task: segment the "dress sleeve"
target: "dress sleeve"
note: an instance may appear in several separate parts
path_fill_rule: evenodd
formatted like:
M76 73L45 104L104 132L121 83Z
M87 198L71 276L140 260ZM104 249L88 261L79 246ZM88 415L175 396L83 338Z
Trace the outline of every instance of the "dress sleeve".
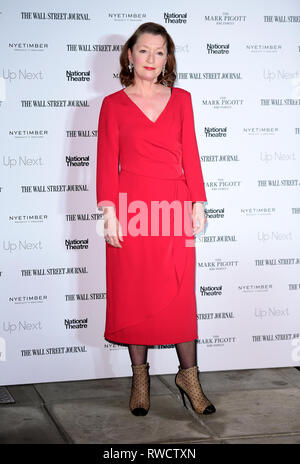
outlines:
M97 156L96 179L96 188L97 206L115 206L116 209L119 189L119 129L115 111L113 106L107 97L104 97L99 114L97 141Z
M191 198L192 202L201 201L207 201L203 178L202 170L200 160L195 131L193 110L191 93L187 91L187 97L185 101L182 128L182 162L187 184L191 194Z

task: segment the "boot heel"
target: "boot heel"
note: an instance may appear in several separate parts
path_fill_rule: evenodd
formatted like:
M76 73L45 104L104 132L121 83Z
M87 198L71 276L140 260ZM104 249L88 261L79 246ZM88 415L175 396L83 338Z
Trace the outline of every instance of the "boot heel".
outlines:
M179 387L180 386L176 384L176 381L175 384L178 388L181 394L182 400L185 407L186 409L187 407L185 400L185 392Z
M201 386L198 375L198 369L196 365L190 368L183 369L179 366L179 370L175 377L175 383L179 390L181 394L184 406L187 408L185 398L185 394L189 402L191 407L196 413L205 415L210 414L216 412L216 409L212 403L208 399L204 393ZM180 386L176 381L177 380L183 386Z

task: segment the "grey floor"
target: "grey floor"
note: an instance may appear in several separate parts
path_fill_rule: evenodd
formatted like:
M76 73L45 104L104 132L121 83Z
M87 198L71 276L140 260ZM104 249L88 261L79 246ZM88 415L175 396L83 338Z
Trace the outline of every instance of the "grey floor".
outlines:
M151 406L148 414L144 417L134 417L128 407L131 382L131 377L107 379L8 386L8 390L15 400L15 404L0 404L0 443L53 444L71 443L82 444L195 444L199 443L262 444L300 444L300 370L292 367L262 369L209 372L200 372L200 380L204 391L216 408L216 413L208 416L199 416L190 409L185 409L174 381L175 375L151 375Z

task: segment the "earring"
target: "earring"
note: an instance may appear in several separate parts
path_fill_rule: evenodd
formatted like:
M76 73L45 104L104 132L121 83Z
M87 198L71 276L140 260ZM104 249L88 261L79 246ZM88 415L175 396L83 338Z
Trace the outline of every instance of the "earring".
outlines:
M165 65L164 63L162 70L162 74L164 77L165 71Z
M132 72L133 66L133 65L130 61L128 67L130 71L131 72Z

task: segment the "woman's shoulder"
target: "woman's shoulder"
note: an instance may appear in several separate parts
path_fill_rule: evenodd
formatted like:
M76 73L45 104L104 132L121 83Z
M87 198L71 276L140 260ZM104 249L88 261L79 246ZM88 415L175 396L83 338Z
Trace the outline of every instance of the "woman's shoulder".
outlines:
M103 101L106 100L108 102L118 102L120 95L120 94L123 90L123 87L122 89L111 93L104 96Z
M176 92L184 97L188 97L190 94L190 92L183 88L177 87L173 87L173 89L176 89Z

